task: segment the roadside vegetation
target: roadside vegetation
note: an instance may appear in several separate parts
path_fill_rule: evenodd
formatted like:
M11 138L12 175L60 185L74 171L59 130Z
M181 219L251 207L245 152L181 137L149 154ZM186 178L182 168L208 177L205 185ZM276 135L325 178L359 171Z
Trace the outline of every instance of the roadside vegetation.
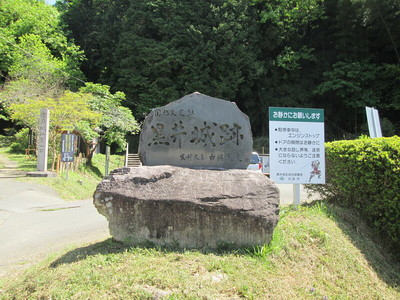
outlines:
M69 201L87 199L92 198L94 190L95 190L98 183L102 180L105 175L105 154L95 154L92 160L92 164L88 166L82 163L76 171L70 170L68 172L68 179L65 171L58 173L56 178L24 177L20 178L19 180L34 182L52 187L59 195L63 199ZM36 170L37 166L36 156L29 157L24 154L13 152L9 146L13 144L10 137L0 136L0 155L4 156L8 159L16 162L19 170L22 170L27 172ZM124 155L111 155L110 157L109 170L124 166Z
M317 202L297 208L288 207L281 209L281 219L274 233L273 239L268 246L231 250L222 246L217 251L199 250L181 250L147 246L131 247L109 240L78 248L73 248L54 255L19 277L6 279L0 282L0 299L242 299L400 299L400 265L390 254L384 251L374 233L355 211L331 206L321 202Z
M399 194L400 186L400 137L396 136L384 138L371 138L364 136L358 139L350 141L333 141L325 144L327 184L323 185L309 185L308 189L317 193L323 199L338 206L356 209L360 213L370 226L378 231L380 235L386 239L386 247L390 246L396 249L400 249L400 198Z

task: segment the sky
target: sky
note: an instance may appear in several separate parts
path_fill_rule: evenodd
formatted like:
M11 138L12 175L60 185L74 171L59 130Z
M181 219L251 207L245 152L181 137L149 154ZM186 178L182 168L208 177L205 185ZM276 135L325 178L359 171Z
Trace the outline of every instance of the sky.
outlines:
M46 3L51 5L55 4L55 1L57 0L45 0Z

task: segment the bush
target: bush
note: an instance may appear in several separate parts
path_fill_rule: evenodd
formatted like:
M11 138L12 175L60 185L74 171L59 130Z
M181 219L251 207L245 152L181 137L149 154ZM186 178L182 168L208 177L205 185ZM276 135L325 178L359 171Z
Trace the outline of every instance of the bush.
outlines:
M10 151L13 153L25 153L25 149L27 149L29 144L29 128L24 128L22 129L14 135L15 140L10 144Z
M325 199L341 206L357 208L369 223L396 244L400 246L400 137L396 136L390 138L377 138L373 139L367 138L350 141L339 141L326 143L326 185L307 185L308 190L320 193Z

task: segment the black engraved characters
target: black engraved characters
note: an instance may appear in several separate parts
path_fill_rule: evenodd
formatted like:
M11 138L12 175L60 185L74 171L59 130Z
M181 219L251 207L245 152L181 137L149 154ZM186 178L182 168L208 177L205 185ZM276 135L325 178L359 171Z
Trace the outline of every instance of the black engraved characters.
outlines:
M166 146L175 145L180 149L182 148L183 144L187 141L192 144L201 146L207 148L214 148L218 146L222 146L229 142L233 145L239 146L241 141L245 138L241 131L241 126L237 124L222 124L212 123L210 124L204 121L199 125L185 126L184 122L181 119L180 121L172 122L169 129L165 124L160 122L156 123L150 127L153 135L151 141L147 146L158 145L162 145Z

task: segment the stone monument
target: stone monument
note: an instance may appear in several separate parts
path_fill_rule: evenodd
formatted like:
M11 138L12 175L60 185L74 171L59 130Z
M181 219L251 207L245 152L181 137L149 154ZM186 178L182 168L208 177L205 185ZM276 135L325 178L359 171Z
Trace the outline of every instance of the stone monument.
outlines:
M41 171L46 172L47 170L48 148L49 126L50 111L46 108L42 108L40 111L39 125L38 144L37 149L38 147L37 162L37 171Z
M193 93L162 107L154 109L146 118L140 136L139 154L143 164L151 166L158 165L169 165L194 168L246 169L249 164L253 144L250 123L248 117L238 109L235 103L211 97L198 93Z
M140 139L139 151L144 166L140 167L116 169L99 184L94 194L94 204L99 212L107 218L111 235L115 240L135 244L151 242L158 245L172 245L184 248L214 248L226 243L237 246L263 245L270 241L279 217L279 190L270 179L259 173L246 170L252 150L252 138L248 117L241 112L234 103L200 94L193 93L163 107L154 109L145 120Z
M50 114L50 110L45 108L40 109L39 122L39 128L37 144L37 171L26 172L28 177L56 177L56 172L51 172L47 170L48 156L48 144L49 134Z

